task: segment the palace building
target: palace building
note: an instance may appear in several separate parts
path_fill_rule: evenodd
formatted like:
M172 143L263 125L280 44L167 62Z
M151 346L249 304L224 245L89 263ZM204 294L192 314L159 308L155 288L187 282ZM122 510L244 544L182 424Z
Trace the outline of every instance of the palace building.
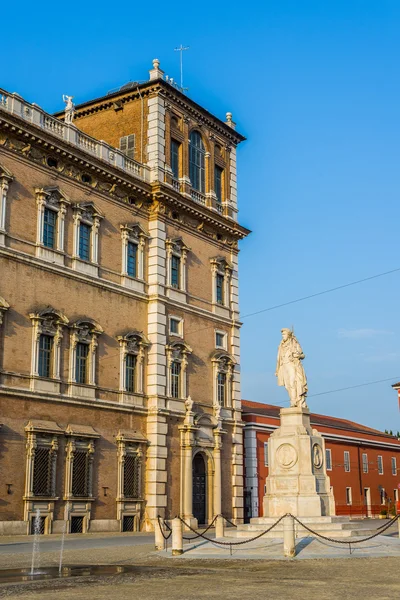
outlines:
M77 106L72 124L63 112L53 116L15 93L0 92L0 534L25 534L31 532L33 516L40 512L42 532L75 532L151 530L158 515L169 519L179 514L192 523L209 523L219 512L239 523L243 518L243 475L238 287L238 242L250 232L237 222L236 148L243 139L228 112L224 122L194 102L165 77L156 59L146 83L131 83L114 92Z
M392 512L400 498L400 440L393 436L351 421L311 413L311 426L316 428L325 440L325 462L335 500L336 515L347 515L351 517L365 517L378 516L382 511ZM245 469L244 480L245 520L262 515L263 499L265 492L265 482L269 472L268 441L272 432L280 426L280 407L272 405L243 400L242 405L244 426L244 461Z

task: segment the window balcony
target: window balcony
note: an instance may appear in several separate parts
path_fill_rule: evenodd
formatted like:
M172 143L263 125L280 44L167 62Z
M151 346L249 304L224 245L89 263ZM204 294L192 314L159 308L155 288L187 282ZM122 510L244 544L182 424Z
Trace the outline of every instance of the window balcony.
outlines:
M191 191L191 198L196 202L203 205L206 205L206 196L200 192L192 188Z

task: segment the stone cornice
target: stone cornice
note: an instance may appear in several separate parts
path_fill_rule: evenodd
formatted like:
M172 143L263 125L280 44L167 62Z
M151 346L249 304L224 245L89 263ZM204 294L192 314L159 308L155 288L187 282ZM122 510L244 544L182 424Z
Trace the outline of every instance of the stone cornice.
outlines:
M228 125L171 85L160 78L156 80L138 84L136 88L132 88L128 90L121 90L89 101L78 105L75 108L74 119L77 120L81 117L111 108L117 101L124 104L134 100L140 99L140 95L145 96L162 93L164 97L174 102L188 113L192 115L197 121L217 131L226 138L236 145L246 139L245 137L233 129ZM53 115L58 118L64 116L64 111L59 111Z
M234 221L220 217L213 211L187 198L183 197L168 186L158 182L153 185L154 200L163 202L168 205L185 211L186 213L199 218L202 223L207 223L220 230L223 230L231 235L236 239L243 239L251 232L246 228L238 224Z
M54 156L65 161L70 161L73 167L90 172L93 177L104 178L104 183L108 183L110 187L107 193L112 193L116 191L117 186L124 188L126 195L133 194L138 194L150 200L151 196L151 188L149 184L136 177L132 176L116 167L88 153L76 146L30 123L19 119L12 114L5 112L0 112L0 129L3 133L3 140L0 136L0 146L13 150L27 159L46 166L40 156L34 156L33 148L37 153L44 152L49 156ZM7 136L8 133L23 142L22 148L17 148ZM98 189L93 183L89 184L79 181L86 189ZM47 168L53 173L66 173L60 170ZM69 177L76 180L76 177L66 175Z

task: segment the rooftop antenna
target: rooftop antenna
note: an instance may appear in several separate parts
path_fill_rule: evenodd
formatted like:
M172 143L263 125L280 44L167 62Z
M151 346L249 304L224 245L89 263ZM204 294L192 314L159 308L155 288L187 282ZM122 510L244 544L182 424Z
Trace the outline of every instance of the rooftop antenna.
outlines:
M180 86L182 91L184 91L188 89L183 87L183 51L185 51L189 49L189 47L184 47L181 43L180 47L174 49L174 51L176 51L180 52Z

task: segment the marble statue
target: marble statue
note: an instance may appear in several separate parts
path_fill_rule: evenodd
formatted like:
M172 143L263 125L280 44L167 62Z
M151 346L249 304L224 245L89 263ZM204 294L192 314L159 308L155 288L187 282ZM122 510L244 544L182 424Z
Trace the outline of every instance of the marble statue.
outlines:
M67 124L72 124L73 119L75 111L75 106L72 101L73 100L73 96L63 95L63 100L66 105L65 110L65 118L64 122Z
M214 414L215 418L219 424L221 420L221 406L218 402L213 405L214 410Z
M285 387L289 395L291 407L298 407L307 408L306 400L307 390L307 381L304 369L301 362L305 356L299 343L294 334L290 329L285 328L281 330L282 338L278 350L276 373L278 380L278 385Z
M192 412L194 403L190 395L189 395L185 401L185 408L187 413L188 413Z

